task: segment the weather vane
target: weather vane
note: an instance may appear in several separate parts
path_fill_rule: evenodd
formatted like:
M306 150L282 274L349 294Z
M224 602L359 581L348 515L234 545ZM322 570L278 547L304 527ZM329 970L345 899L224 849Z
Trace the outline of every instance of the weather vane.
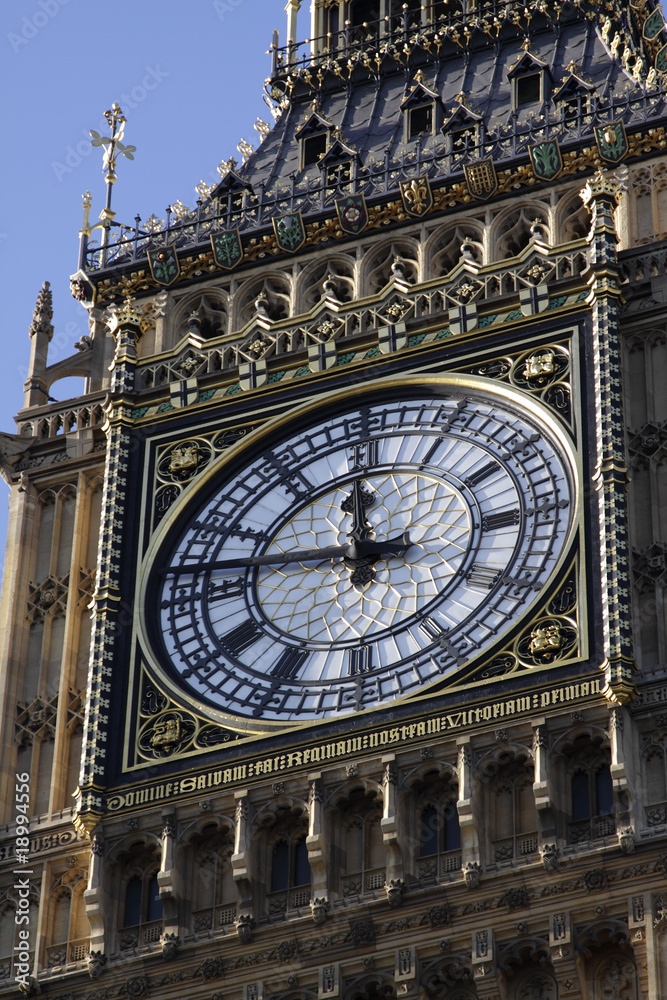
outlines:
M134 159L135 146L126 145L122 142L126 122L126 118L118 104L114 103L110 110L104 111L104 116L109 126L111 135L103 136L94 130L90 130L91 140L91 145L95 147L104 147L103 169L107 186L107 191L105 207L100 215L101 226L103 231L102 247L107 247L109 231L115 215L111 210L111 199L113 186L117 178L116 165L119 154L130 160Z

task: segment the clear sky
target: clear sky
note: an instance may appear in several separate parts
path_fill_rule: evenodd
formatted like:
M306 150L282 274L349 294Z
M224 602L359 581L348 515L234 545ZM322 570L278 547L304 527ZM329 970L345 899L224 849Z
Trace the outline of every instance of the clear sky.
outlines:
M90 147L90 128L107 135L103 112L117 100L127 118L124 143L137 146L134 162L121 160L112 199L117 221L133 224L135 215L165 217L165 208L178 200L193 208L198 181L217 182L216 165L233 154L240 161L236 146L242 138L256 146L260 138L252 126L258 118L273 122L261 95L270 66L268 52L273 28L279 28L281 45L285 43L285 0L55 0L6 0L0 6L0 79L2 86L2 211L0 219L0 301L1 305L0 430L15 432L14 416L21 407L30 349L28 331L37 294L44 280L52 282L55 334L49 357L50 364L74 353L73 343L88 332L86 311L70 297L69 276L76 270L82 194L89 189L93 200L91 219L96 221L105 197L101 150ZM0 481L0 554L4 554L8 488ZM64 381L53 386L52 395L61 402L72 394ZM304 2L299 21L299 36L308 34L308 2Z

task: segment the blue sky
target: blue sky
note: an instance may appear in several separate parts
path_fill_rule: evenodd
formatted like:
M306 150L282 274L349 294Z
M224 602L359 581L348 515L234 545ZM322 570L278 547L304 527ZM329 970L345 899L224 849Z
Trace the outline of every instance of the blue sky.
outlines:
M14 416L22 404L30 347L28 332L36 296L44 280L52 282L55 332L49 359L50 364L73 353L73 343L88 332L86 312L69 296L69 275L76 270L82 194L89 189L93 200L91 219L96 220L105 198L101 150L89 147L89 129L105 132L103 112L118 100L127 118L124 142L137 146L135 162L121 161L112 198L117 221L132 223L136 214L164 218L165 207L179 200L191 208L196 201L195 185L201 180L211 183L218 179L216 164L234 154L241 138L257 146L256 118L273 121L261 95L270 64L267 52L274 27L285 42L284 0L113 0L5 0L0 10L3 155L1 165L3 204L0 220L0 282L2 362L0 366L0 430L14 432ZM8 488L0 482L0 553L4 553ZM300 13L299 35L308 35L308 0ZM54 385L52 393L59 401L71 395L64 382Z

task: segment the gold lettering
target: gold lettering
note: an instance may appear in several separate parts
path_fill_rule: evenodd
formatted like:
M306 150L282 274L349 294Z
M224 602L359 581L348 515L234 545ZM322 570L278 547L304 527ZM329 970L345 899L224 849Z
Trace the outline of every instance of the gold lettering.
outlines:
M287 767L297 766L301 766L302 762L303 755L301 751L293 751L288 754Z
M180 783L180 791L182 792L195 791L197 783L196 779L193 775L192 777L182 779Z

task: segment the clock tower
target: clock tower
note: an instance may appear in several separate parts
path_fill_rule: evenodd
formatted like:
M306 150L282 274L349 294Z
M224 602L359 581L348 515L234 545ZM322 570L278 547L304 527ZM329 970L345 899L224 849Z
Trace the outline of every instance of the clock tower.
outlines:
M90 315L90 330L71 359L48 364L52 314L49 284L41 290L30 329L31 363L17 433L0 439L3 474L13 489L2 604L2 821L0 832L0 980L5 990L79 1000L168 996L213 1000L377 1000L383 996L448 1000L660 1000L667 990L667 703L665 588L665 348L667 40L661 8L649 1L510 2L313 0L308 41L297 30L300 0L288 0L286 45L274 34L266 99L272 118L258 148L220 165L220 183L202 187L194 212L175 204L165 218L118 227L109 200L93 227L87 198L73 293ZM123 145L123 110L114 104L103 137L109 197ZM72 373L86 377L86 393L65 405L46 402L51 384Z

